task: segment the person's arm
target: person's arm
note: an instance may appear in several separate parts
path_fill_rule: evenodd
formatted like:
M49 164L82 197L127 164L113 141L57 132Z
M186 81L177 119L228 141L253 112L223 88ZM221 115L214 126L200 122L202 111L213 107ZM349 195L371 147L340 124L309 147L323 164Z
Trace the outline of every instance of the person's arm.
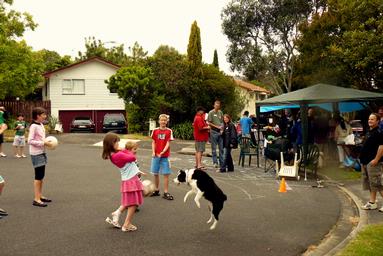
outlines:
M36 125L34 125L30 127L30 131L28 137L28 144L35 146L36 146L40 147L45 145L44 141L38 140L35 139L36 133L38 133L38 128L40 128Z
M379 161L383 156L383 145L380 145L377 151L377 153L375 157L370 163L371 166L376 166L379 162Z

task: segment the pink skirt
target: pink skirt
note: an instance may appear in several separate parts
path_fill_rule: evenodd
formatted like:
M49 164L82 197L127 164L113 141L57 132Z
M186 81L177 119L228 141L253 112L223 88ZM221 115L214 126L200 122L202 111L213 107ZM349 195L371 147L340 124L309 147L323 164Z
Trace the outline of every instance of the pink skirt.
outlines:
M137 206L142 204L143 202L143 196L142 194L143 186L141 182L138 177L139 176L135 176L130 179L125 181L121 181L121 205L124 206L131 206L135 205Z

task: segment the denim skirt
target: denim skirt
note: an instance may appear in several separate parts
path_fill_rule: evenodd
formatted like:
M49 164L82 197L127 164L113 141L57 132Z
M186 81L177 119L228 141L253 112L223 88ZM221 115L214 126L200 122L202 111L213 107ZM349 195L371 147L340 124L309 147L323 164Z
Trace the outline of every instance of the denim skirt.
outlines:
M47 158L46 153L41 153L43 154L35 155L31 155L32 162L33 168L42 167L40 166L45 166L47 163Z

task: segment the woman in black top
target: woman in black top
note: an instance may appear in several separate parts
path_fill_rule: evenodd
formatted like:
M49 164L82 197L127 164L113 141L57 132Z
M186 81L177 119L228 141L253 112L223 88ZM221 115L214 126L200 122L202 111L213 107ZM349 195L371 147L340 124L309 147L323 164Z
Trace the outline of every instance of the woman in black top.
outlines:
M383 144L383 133L379 129L379 115L373 112L369 117L368 121L369 129L368 133L366 135L360 154L360 160L362 167L363 189L370 191L370 200L361 209L370 210L377 209L376 199L377 191L383 196L382 168ZM383 207L378 210L383 212Z
M231 118L228 114L224 114L223 118L224 124L222 135L223 141L223 164L220 169L219 172L226 172L226 169L229 173L234 171L233 159L232 161L231 150L232 148L236 148L238 144L237 139L237 135L235 127L231 120Z

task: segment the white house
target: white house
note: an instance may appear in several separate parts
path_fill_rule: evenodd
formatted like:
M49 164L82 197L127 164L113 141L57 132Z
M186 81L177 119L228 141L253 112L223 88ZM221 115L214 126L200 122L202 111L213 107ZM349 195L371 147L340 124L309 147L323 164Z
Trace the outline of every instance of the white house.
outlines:
M111 76L121 67L98 57L93 57L86 60L48 72L44 74L46 81L42 91L43 96L43 100L51 100L51 116L58 117L62 124L65 132L69 131L70 124L73 118L77 116L87 116L92 118L96 125L96 131L101 132L103 117L106 113L125 113L125 105L123 100L118 97L117 93L110 92L105 81Z
M241 113L242 115L245 110L249 111L250 115L255 114L256 114L256 101L260 101L265 99L272 93L266 89L248 82L234 78L234 81L240 93L240 95L244 100L245 98L245 105Z

